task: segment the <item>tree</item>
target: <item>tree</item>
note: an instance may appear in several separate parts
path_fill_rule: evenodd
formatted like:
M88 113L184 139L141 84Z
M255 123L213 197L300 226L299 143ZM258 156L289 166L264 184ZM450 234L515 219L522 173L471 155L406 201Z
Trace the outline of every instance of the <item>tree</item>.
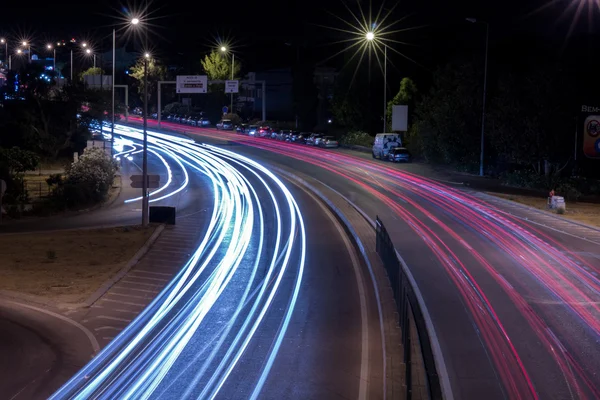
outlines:
M459 164L465 167L475 168L478 164L480 140L481 106L481 75L476 68L474 62L459 60L450 63L436 70L433 77L433 86L417 105L415 111L415 120L407 137L408 141L413 144L412 150L422 155L429 161L447 164Z
M157 94L158 81L164 80L167 72L166 67L159 64L155 59L151 58L147 60L147 71L148 93L148 102L151 103L151 99L155 99ZM144 80L145 60L141 57L130 70L130 76L136 80L136 87L139 95L143 98L144 92Z
M201 63L204 70L209 80L227 80L231 79L232 73L231 75L232 60L224 56L221 52L215 50L205 56ZM241 69L241 63L235 62L233 74L234 78L239 76Z
M82 72L79 76L80 79L83 83L85 75L86 76L99 75L103 75L103 71L102 68L98 67L92 67Z
M388 132L391 132L392 117L393 105L405 105L409 106L409 113L414 111L413 109L415 97L417 93L417 88L415 82L410 78L406 77L401 80L400 87L398 92L392 100L388 102L387 107L387 111L386 116L387 122Z
M512 71L504 72L499 78L497 95L490 100L490 111L488 115L488 130L489 140L501 161L517 166L526 166L541 174L545 160L554 165L554 170L559 171L570 160L572 152L572 136L573 112L576 108L572 102L574 98L574 78L570 76L555 63L535 63L517 73ZM546 174L551 173L547 169Z

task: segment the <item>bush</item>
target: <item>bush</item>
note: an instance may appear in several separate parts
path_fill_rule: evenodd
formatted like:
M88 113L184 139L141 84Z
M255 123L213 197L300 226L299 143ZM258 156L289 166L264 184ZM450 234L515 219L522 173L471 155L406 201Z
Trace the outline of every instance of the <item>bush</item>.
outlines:
M103 201L106 197L111 186L112 186L117 168L117 163L100 148L87 148L77 162L72 163L68 168L64 178L56 182L58 186L54 189L53 194L54 200L59 200L62 204L68 208L86 206Z
M340 143L344 145L355 145L369 147L373 146L374 137L369 134L365 132L359 131L353 131L355 132L350 132L345 135L340 139Z

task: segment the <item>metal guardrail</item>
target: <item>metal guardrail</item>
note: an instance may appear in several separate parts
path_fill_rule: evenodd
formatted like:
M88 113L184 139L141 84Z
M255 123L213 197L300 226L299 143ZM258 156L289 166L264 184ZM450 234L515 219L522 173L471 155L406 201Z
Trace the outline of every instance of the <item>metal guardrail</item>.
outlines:
M427 383L428 397L433 400L443 399L441 388L430 341L422 311L418 303L415 292L398 259L394 246L388 233L381 220L377 216L376 221L376 250L382 260L391 284L398 314L404 352L404 358L407 390L406 399L410 400L412 396L412 377L411 342L411 323L415 324L421 351Z

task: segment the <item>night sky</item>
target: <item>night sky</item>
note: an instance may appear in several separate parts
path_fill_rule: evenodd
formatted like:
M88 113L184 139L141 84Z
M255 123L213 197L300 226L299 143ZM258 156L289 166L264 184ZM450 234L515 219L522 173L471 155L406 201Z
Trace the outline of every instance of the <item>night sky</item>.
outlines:
M229 38L235 46L236 54L248 70L289 65L293 63L298 54L310 54L315 62L322 61L345 46L333 42L349 38L348 34L324 27L345 29L350 28L335 16L354 23L352 16L340 0L243 1L231 2L207 1L176 1L154 0L149 7L152 12L151 40L153 51L165 59L198 59L209 50L217 37ZM390 59L396 69L430 68L445 58L445 50L463 47L475 49L483 43L483 26L466 23L463 17L470 16L490 22L490 41L495 42L518 39L522 35L534 35L540 40L550 40L560 43L572 41L583 35L600 29L600 22L594 26L593 21L600 20L600 14L594 5L589 11L586 5L593 2L581 0L487 1L404 0L398 3L387 1L384 5L384 11L396 6L385 24L402 19L393 29L419 28L390 35L396 40L410 43L406 45L388 43L417 62L420 66L391 53ZM34 44L62 38L83 37L93 40L110 35L112 23L122 17L121 12L126 9L135 10L144 4L124 3L111 0L83 1L49 1L30 0L21 2L5 1L0 16L0 33L15 38L23 36L31 37ZM570 38L567 39L569 28L577 13L576 6L581 2L586 4ZM345 3L357 14L359 5L367 14L370 2L358 2ZM337 67L345 60L341 55L323 63ZM374 15L382 3L373 0L372 8ZM301 53L293 46L301 46ZM535 11L551 3L547 8Z

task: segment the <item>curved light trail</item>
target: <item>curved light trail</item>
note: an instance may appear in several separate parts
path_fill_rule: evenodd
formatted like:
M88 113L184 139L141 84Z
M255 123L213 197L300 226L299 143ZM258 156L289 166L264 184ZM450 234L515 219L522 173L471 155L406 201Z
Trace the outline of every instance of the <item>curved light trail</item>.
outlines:
M205 176L213 191L212 210L204 236L189 260L148 307L87 365L53 395L52 399L79 399L216 398L233 382L240 364L252 347L251 359L262 356L263 360L249 377L248 369L243 370L245 380L251 379L255 382L242 397L257 398L273 365L292 316L302 282L306 248L306 237L303 219L296 201L281 180L259 163L223 149L198 145L187 139L152 133L148 139L151 152L162 162L169 177L169 182L159 189L165 193L154 201L167 198L185 189L189 182L188 170ZM123 146L120 157L136 152L141 135L139 130L117 125L115 129L115 142ZM172 171L168 159L184 172L185 178L179 186L172 181ZM271 338L271 346L259 346L256 341L258 336ZM267 317L281 320L278 324L263 324Z
M204 136L231 140L318 166L358 186L407 224L429 249L456 289L502 386L505 398L534 399L550 395L586 399L600 398L600 385L597 343L600 343L600 265L571 250L558 239L462 191L453 189L432 180L351 155L317 148L186 127L188 133L197 132ZM487 297L491 278L517 315L507 315L505 303ZM547 385L562 379L565 393L548 393ZM543 370L539 370L539 363L531 354L531 348L548 360ZM518 339L523 328L532 333L526 344ZM531 299L539 299L553 307L544 306ZM184 128L172 125L175 130Z

